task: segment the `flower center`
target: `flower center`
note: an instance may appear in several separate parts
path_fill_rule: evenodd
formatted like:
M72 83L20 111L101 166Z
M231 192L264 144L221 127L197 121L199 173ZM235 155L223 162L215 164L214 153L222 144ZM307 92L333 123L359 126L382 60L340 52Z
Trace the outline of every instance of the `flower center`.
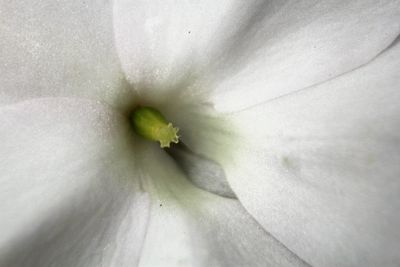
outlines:
M172 123L169 123L161 113L157 110L151 107L138 107L132 112L131 116L131 120L133 124L135 132L139 135L146 139L160 142L161 148L170 147L171 142L175 143L179 143L179 137L177 134L179 130L177 127L173 127Z

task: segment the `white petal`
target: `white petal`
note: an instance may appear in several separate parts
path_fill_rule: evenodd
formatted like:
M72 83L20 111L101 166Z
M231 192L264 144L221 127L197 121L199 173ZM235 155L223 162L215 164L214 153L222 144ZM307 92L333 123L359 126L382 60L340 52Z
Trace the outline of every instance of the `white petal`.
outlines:
M118 53L123 69L128 80L141 93L141 99L157 100L166 98L161 92L168 92L167 97L171 99L173 91L182 91L196 80L198 74L204 70L204 66L209 64L214 58L210 56L214 48L213 44L219 42L226 34L219 36L222 30L221 24L226 16L230 14L235 9L234 0L181 1L170 0L166 1L160 0L149 1L145 0L134 1L126 0L116 0L114 6L114 22L115 40ZM197 86L194 94L199 94Z
M5 107L0 110L0 209L1 213L0 266L135 266L138 261L149 213L149 197L139 189L139 175L136 171L130 133L125 119L105 106L88 101L56 98L51 99L39 99Z
M300 257L314 266L397 266L400 262L400 236L398 232L400 201L400 93L399 89L400 79L400 44L398 44L368 65L327 83L244 111L231 114L232 126L239 132L240 137L231 139L229 156L220 159L227 173L227 178L240 201L264 228ZM204 144L199 144L195 151L206 153ZM211 144L208 148L208 154L213 155Z
M251 106L325 81L354 69L370 61L390 45L397 36L400 30L400 1L392 0L377 1L373 0L341 1L295 1L267 1L252 17L252 25L242 32L239 42L225 52L225 56L220 59L226 61L219 66L223 75L229 77L215 87L213 99L218 110L231 111ZM216 73L213 68L211 73Z
M75 1L63 0L59 1L43 0L33 2L28 0L18 1L0 0L0 58L1 66L0 85L0 105L40 96L83 96L106 100L110 102L118 100L122 93L126 94L122 80L123 75L120 70L118 57L114 47L112 23L112 6L110 1Z
M212 34L218 31L223 16L231 11L232 0L225 0L216 2L211 0L199 2L195 1L142 1L116 0L114 6L114 24L116 44L121 62L129 80L134 83L142 82L160 84L166 79L179 79L189 71L191 66L203 58L202 50L207 50L213 41Z
M148 150L139 160L138 164L144 171L144 186L151 194L153 202L148 230L139 266L149 266L153 267L162 266L307 266L303 262L265 231L254 220L244 209L237 200L223 198L198 189L192 186L183 176L172 160L167 157L157 147Z
M141 92L142 97L161 98L160 91L172 91L184 92L186 98L209 92L218 110L236 110L316 84L351 70L369 61L391 44L398 34L400 27L400 6L397 0L323 1L296 0L282 1L237 1L233 0L213 1L193 1L163 0L144 1L116 0L114 10L114 24L117 50L128 80Z

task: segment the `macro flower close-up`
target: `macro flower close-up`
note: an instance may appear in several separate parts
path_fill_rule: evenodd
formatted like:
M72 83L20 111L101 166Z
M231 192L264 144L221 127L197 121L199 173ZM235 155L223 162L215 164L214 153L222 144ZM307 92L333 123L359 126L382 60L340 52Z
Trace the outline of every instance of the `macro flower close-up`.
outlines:
M171 0L0 0L0 267L41 266L73 267L126 266L154 267L161 266L400 266L400 4L399 0L248 0L195 1Z

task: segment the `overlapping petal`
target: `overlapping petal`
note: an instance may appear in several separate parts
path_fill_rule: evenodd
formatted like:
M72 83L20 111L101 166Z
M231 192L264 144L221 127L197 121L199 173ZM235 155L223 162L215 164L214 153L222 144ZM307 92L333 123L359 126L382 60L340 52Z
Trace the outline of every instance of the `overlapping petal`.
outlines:
M178 90L180 98L189 98L195 96L200 101L198 95L208 95L218 110L228 111L240 109L302 89L333 78L367 63L388 47L397 36L400 29L400 8L397 1L390 0L324 1L238 1L234 0L214 1L143 1L115 0L114 17L115 41L123 69L129 81L143 95L153 99L171 96L170 90ZM170 92L166 95L161 92L166 90Z
M0 196L0 266L135 266L139 259L149 214L150 200L140 187L139 173L136 171L131 134L125 119L105 106L85 100L53 98L49 99L39 99L5 107L0 110Z
M305 263L264 230L247 212L237 200L223 198L198 189L187 180L170 157L155 144L144 142L135 143L126 119L104 105L85 100L58 98L48 98L21 103L1 108L0 115L2 124L0 136L5 141L1 145L1 226L4 231L0 241L0 264L8 266L19 266L28 264L32 266L100 266L176 266L180 264L193 266L238 264L256 266L308 266Z
M231 128L239 133L239 137L225 135L217 141L223 145L216 147L199 144L197 150L209 155L220 155L216 149L231 147L231 153L219 160L225 168L227 178L240 201L264 228L300 257L311 264L317 266L396 266L400 261L398 252L400 240L397 229L400 222L399 210L400 176L400 123L399 119L400 83L400 46L398 42L388 51L366 66L321 85L239 112L227 115L232 122Z
M221 265L225 264L286 266L305 265L290 250L308 262L319 266L394 265L399 262L396 229L400 221L396 213L400 206L398 199L399 154L398 117L399 49L394 42L400 29L399 6L396 1L236 1L230 0L197 2L116 0L112 21L110 3L100 1L91 3L40 1L33 9L31 4L5 1L2 5L0 57L5 70L1 75L0 103L5 104L39 96L75 95L103 99L110 103L125 103L131 91L123 84L113 43L112 22L119 59L127 79L143 98L164 104L177 100L176 110L201 100L197 95L206 95L218 110L245 110L226 116L224 120L202 113L195 122L189 115L198 113L195 106L171 117L183 123L184 140L194 151L214 158L223 166L231 186L248 211L262 225L263 229L243 210L237 201L213 196L191 186L163 153L147 152L135 158L126 119L91 101L39 100L1 108L0 136L4 142L0 145L2 194L0 226L6 230L0 238L0 259L8 266L25 264L48 265L55 263L67 266L130 265L138 263L149 213L150 222L140 261L141 265ZM139 177L153 197L153 203L140 190ZM255 105L290 93L287 97L260 105ZM384 52L390 46L394 51ZM307 87L303 92L292 93Z
M217 110L226 111L233 111L260 103L327 81L368 63L390 46L397 37L400 31L400 6L398 0L376 1L372 0L342 1L295 1L266 1L251 18L252 25L244 29L239 36L231 41L233 48L225 50L224 64L220 64L221 72L226 72L226 68L230 66L234 71L227 71L227 78L217 85L213 92L213 102Z
M156 147L146 147L138 160L138 164L142 170L144 187L150 194L152 198L152 207L148 229L140 262L140 266L309 266L300 259L264 230L254 220L241 205L237 200L224 198L201 190L193 186L183 175L175 162Z

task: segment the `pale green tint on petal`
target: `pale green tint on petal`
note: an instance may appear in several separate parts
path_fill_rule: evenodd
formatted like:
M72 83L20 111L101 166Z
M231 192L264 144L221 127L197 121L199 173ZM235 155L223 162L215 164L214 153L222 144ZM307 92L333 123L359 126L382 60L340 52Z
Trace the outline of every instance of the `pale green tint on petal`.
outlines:
M221 165L217 162L200 154L195 153L189 148L181 142L165 150L175 161L186 177L189 180L198 187L212 193L225 197L232 198L236 198L226 179L225 171Z
M226 138L233 134L230 123L225 118L218 114L216 114L214 109L203 103L195 102L190 102L192 99L182 99L169 105L168 102L161 103L160 107L164 115L170 119L173 124L179 126L180 143L171 147L168 151L183 171L189 180L199 187L219 195L235 198L235 194L232 191L227 181L224 169L215 158L229 158L234 152L234 146L226 146ZM212 147L213 155L201 153L203 151L207 151L207 147ZM223 139L219 138L224 135Z
M93 102L73 99L51 98L35 100L1 108L0 113L0 229L0 266L69 266L135 266L138 262L148 219L150 202L147 194L143 193L139 184L139 174L134 163L134 150L128 120L106 107Z
M173 161L155 145L142 150L146 150L137 161L138 166L141 166L144 188L149 191L153 201L148 229L140 261L140 267L193 266L305 266L307 265L289 251L270 235L261 228L240 204L237 200L228 199L200 190L190 184Z
M34 2L27 0L18 1L0 0L0 72L0 105L6 104L31 98L45 96L71 96L88 97L103 100L113 104L121 105L129 100L129 90L125 88L122 80L123 75L120 69L119 62L114 46L112 20L112 1L75 1L63 0L59 1L47 0L39 0Z
M367 66L325 84L249 109L228 115L233 123L230 128L238 132L240 137L230 139L222 135L218 140L236 149L228 158L219 157L219 162L224 166L230 185L244 206L264 228L300 257L314 266L398 266L400 262L399 210L400 206L400 89L400 47L399 43ZM208 155L219 155L212 148L199 144L196 150Z

